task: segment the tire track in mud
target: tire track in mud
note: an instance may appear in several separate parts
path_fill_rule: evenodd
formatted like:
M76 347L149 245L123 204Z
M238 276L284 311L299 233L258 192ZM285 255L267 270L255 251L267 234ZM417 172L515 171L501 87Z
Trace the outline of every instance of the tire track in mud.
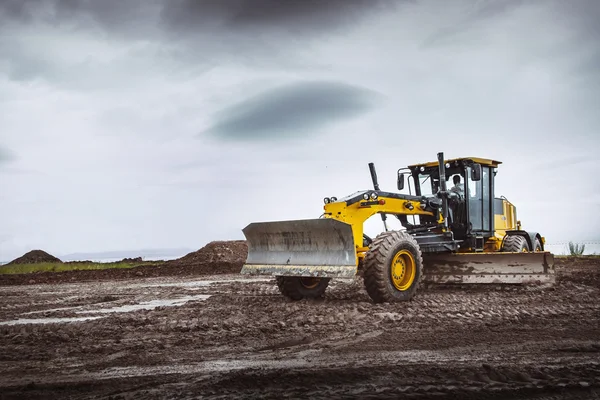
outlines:
M304 370L268 372L256 371L236 371L223 378L205 384L204 389L213 394L236 398L259 395L264 398L274 398L277 394L264 389L272 386L272 382L279 382L278 388L285 392L287 396L300 396L308 398L330 398L334 396L355 396L363 398L449 398L482 399L504 398L508 394L513 398L530 398L536 395L544 395L557 396L557 392L564 391L563 395L556 398L589 398L600 393L599 368L594 365L579 365L572 369L558 368L540 368L505 366L492 366L488 364L483 364L477 367L438 368L425 365L409 366L372 366L368 368L334 368L318 370ZM573 397L565 397L570 391ZM349 381L357 384L348 385Z
M372 304L360 280L333 283L322 300L291 302L280 295L274 282L220 282L204 286L184 281L105 285L56 286L53 304L51 295L21 288L4 294L19 302L19 312L30 311L82 303L87 310L105 306L95 301L106 298L112 305L133 303L153 297L171 298L193 294L211 294L209 299L177 306L110 315L102 319L72 324L0 326L0 343L5 350L0 355L0 389L8 397L26 393L30 397L47 397L49 393L76 393L86 385L97 397L121 394L135 398L192 397L202 394L209 398L262 397L281 398L281 393L306 397L451 398L486 398L547 396L553 389L572 396L597 394L600 352L598 288L564 283L552 289L487 292L464 290L422 290L412 302L397 304ZM70 315L68 310L46 311L43 315ZM79 296L68 301L60 300L75 293ZM131 374L131 378L120 378L118 373Z
M351 321L356 329L362 325L377 326L384 324L404 326L417 323L478 324L510 320L519 323L534 322L548 318L553 325L557 317L578 316L570 325L592 325L598 316L600 305L590 296L579 296L580 303L566 303L559 301L561 296L525 295L519 298L494 296L494 300L482 295L468 297L455 294L428 293L407 305L375 305L364 302L351 302L326 299L322 301L292 303L272 294L276 289L274 285L252 283L250 290L243 291L242 284L236 284L228 295L226 286L216 292L223 291L201 304L181 307L171 313L161 313L146 311L113 316L97 321L91 321L79 326L59 326L58 331L102 330L112 326L136 326L142 318L148 332L224 330L235 333L241 329L250 330L254 328L264 331L304 327L325 327L345 326ZM17 340L21 335L26 341L42 337L47 340L56 336L56 326L2 326L0 332ZM239 296L240 292L249 296Z

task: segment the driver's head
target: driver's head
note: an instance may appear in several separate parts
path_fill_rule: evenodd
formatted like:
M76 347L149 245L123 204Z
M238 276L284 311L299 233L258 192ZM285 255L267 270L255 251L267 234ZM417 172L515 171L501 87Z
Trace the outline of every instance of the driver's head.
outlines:
M454 175L453 178L453 183L456 184L460 183L460 175Z

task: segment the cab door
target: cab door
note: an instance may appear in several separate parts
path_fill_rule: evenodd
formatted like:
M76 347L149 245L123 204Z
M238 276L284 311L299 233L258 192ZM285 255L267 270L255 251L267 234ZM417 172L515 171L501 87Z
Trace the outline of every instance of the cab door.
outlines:
M493 189L493 177L488 166L482 166L481 179L476 181L472 179L472 168L467 166L467 188L466 197L468 204L468 209L469 221L471 225L471 233L486 237L491 236L493 228L492 225L492 199L494 198Z

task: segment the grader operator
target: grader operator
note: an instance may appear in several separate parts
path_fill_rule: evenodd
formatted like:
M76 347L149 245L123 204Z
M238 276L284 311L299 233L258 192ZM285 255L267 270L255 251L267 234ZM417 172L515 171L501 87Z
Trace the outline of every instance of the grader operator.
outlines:
M243 229L248 245L248 255L241 274L274 276L282 294L293 300L321 297L332 278L351 278L362 272L366 290L374 303L408 301L416 294L421 282L473 284L508 284L553 283L555 278L553 255L544 250L545 239L538 233L523 230L516 216L516 207L505 198L495 196L494 183L499 161L473 157L444 160L444 153L438 153L438 161L412 165L398 170L397 189L401 191L408 185L409 194L380 191L374 164L369 164L374 189L359 191L342 198L325 197L324 214L317 219L264 222L251 223ZM364 221L380 213L385 230L372 239L363 232ZM387 216L397 217L403 230L389 230ZM452 175L454 187L448 191L448 181Z

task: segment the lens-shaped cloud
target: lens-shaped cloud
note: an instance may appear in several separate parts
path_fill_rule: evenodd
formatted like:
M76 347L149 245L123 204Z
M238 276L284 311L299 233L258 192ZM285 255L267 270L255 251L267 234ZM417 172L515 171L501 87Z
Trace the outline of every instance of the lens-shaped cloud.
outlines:
M14 153L8 149L3 147L0 147L0 165L7 163L14 160L16 157Z
M257 140L294 138L311 133L337 122L358 117L372 110L380 103L382 95L372 90L339 82L327 81L310 81L306 82L297 82L266 91L256 96L244 100L222 110L217 114L215 124L201 135L207 134L223 139Z

